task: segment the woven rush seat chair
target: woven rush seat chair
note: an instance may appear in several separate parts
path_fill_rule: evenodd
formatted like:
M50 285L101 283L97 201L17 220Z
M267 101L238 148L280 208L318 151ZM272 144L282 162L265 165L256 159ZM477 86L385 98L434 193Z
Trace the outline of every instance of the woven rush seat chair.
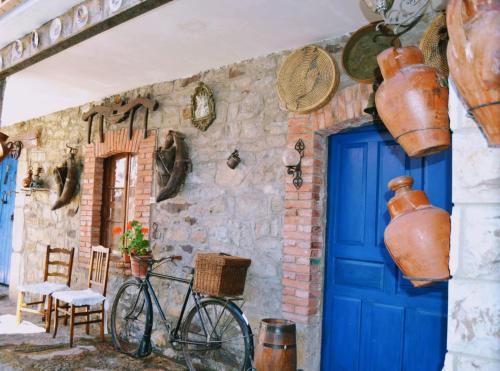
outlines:
M47 244L45 260L43 282L22 285L19 289L16 314L17 324L20 324L22 320L22 313L25 312L41 315L45 321L45 328L46 332L50 332L51 316L53 310L52 301L52 294L57 291L66 290L70 288L73 264L74 249L58 248L54 248ZM25 302L25 294L34 295L38 295L42 298L39 301ZM39 309L29 308L37 305Z
M90 333L90 324L96 323L100 323L100 336L102 341L104 341L105 312L105 304L109 265L110 259L110 253L109 249L102 246L93 246L91 252L91 256L89 268L88 289L76 290L59 291L53 294L55 301L55 323L53 337L57 336L59 318L65 318L69 317L70 323L70 333L69 346L73 347L74 327L78 325L86 325L86 334ZM85 317L85 319L78 322L75 321L76 317ZM98 309L91 310L91 306L98 306Z

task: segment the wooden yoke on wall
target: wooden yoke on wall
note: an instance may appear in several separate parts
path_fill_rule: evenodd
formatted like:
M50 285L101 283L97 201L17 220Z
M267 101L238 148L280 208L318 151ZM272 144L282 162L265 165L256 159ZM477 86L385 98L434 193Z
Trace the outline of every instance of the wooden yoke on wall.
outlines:
M105 118L109 124L116 124L124 121L130 117L129 124L129 139L132 139L133 131L133 124L136 111L142 107L145 107L144 126L144 138L147 138L148 116L150 110L155 111L158 107L158 102L152 99L140 97L138 97L127 103L121 97L112 104L108 106L102 105L93 107L83 115L83 120L88 122L88 130L87 141L90 145L91 139L92 127L94 116L99 115L99 139L102 144L104 141L104 120Z

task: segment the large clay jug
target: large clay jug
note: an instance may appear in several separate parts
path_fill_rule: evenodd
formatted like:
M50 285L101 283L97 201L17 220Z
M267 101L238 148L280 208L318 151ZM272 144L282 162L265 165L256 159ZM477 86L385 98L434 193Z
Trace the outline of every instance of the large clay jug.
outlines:
M481 127L490 145L500 145L500 0L450 0L447 10L447 21L449 37L447 56L451 74L454 84L468 107L469 111Z
M387 248L396 264L415 287L427 286L437 281L450 279L449 266L450 232L451 226L449 213L444 210L431 205L425 193L420 190L412 190L413 178L409 176L400 176L391 180L387 186L396 194L387 204L388 210L391 216L391 221L384 232L384 240Z
M7 135L0 132L0 162L9 154L10 150L10 148L7 143L8 136Z
M426 156L446 149L450 143L450 136L448 116L448 89L440 84L438 74L435 68L425 65L422 53L416 46L400 48L389 48L379 54L377 58L384 80L378 89L375 97L377 110L380 117L392 135L410 157Z

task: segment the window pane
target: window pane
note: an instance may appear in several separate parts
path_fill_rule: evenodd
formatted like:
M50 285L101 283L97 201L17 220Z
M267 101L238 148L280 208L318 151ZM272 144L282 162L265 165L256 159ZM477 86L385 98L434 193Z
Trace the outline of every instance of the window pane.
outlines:
M120 189L109 190L111 195L109 203L110 216L110 220L123 223L124 217L123 211L124 195L124 190Z
M107 232L106 240L108 241L106 247L108 247L112 249L119 249L120 245L120 243L119 239L121 234L115 235L114 236L112 232L114 227L121 227L123 232L123 224L122 222L118 223L108 222L109 223L105 223L106 227L106 234Z
M138 156L134 155L130 157L130 161L129 180L129 187L134 187L136 186L137 178L137 157Z
M125 186L126 173L127 165L127 157L120 157L122 158L117 158L115 162L115 170L114 175L115 173L114 186L116 188L124 188Z

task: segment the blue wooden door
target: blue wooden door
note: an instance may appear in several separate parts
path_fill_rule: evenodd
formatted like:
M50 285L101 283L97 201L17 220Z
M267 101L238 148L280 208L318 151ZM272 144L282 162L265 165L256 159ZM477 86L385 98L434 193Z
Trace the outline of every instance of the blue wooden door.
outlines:
M383 233L390 219L385 203L394 195L387 187L389 180L400 175L411 175L415 180L414 189L424 189L432 204L451 211L451 155L449 151L425 158L409 159L402 149L380 125L373 125L359 130L331 136L329 142L328 198L326 265L323 316L322 370L417 371L442 370L446 348L447 308L447 283L442 283L426 288L413 288L410 282L404 279L392 260L384 244Z
M0 284L8 285L9 281L10 260L12 249L12 232L16 185L17 165L17 160L15 160L8 155L0 164Z

